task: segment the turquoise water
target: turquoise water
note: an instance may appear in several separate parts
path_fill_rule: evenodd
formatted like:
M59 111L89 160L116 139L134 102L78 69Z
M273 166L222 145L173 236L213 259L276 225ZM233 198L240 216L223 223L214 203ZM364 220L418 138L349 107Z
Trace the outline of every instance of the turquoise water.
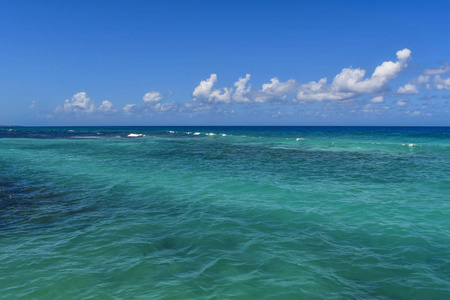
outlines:
M292 127L120 127L27 128L0 128L0 298L11 299L358 299L449 299L450 292L450 128Z

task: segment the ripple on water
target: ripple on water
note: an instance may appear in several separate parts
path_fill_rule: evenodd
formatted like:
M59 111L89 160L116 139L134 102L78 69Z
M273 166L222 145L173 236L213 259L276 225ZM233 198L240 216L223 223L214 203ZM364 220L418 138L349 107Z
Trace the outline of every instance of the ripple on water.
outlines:
M450 208L447 200L449 176L448 143L443 137L434 145L427 135L392 136L388 133L337 130L337 135L324 129L304 129L288 133L279 129L270 131L221 128L110 129L79 129L63 134L88 136L101 132L103 139L77 140L68 138L0 140L0 291L4 298L81 298L214 299L218 298L291 299L445 299L450 292L450 232ZM128 139L108 138L116 136L126 137L129 133L144 134L146 138ZM41 128L39 134L51 134Z

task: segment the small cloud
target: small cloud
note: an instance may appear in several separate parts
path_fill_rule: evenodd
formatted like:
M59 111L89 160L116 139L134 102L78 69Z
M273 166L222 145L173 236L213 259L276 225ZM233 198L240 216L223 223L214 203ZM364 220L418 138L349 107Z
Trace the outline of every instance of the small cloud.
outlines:
M442 78L438 75L437 74L434 78L434 82L436 89L441 90L450 90L450 77L445 79Z
M157 102L153 107L152 105L152 109L155 111L161 112L170 111L176 110L178 106L177 105L176 103L172 101L173 102L163 103Z
M57 113L62 113L62 112L66 113L87 114L91 114L95 112L95 108L94 103L90 100L92 99L88 98L85 92L80 92L76 94L70 99L71 100L67 99L65 101L64 106L57 106L54 112Z
M414 78L408 82L408 83L403 86L398 88L397 91L398 94L417 94L420 92L418 88L418 86L426 84L426 88L430 88L429 81L431 76L421 75L416 78Z
M231 94L233 90L228 88L218 89L213 90L214 85L217 81L217 74L211 74L209 78L200 82L200 83L194 90L192 94L194 98L194 101L203 101L214 102L231 103Z
M31 105L29 107L30 109L34 109L36 105L36 101L34 100L33 100Z
M402 87L400 87L397 89L397 93L400 94L418 94L419 92L419 91L416 85L409 83L408 83Z
M251 75L250 74L246 74L245 78L240 77L237 82L234 83L234 86L236 89L232 97L233 100L238 103L246 102L250 102L251 85L247 86L246 88L247 83L250 79Z
M430 68L423 71L423 74L426 75L441 75L450 72L450 63L448 62L444 62L443 64L435 68Z
M117 110L113 109L113 105L110 101L106 100L101 102L103 103L98 107L98 111L107 113L111 112L115 112Z
M297 85L296 80L290 79L285 82L281 82L275 77L270 80L270 83L266 83L262 85L262 89L256 92L254 96L254 102L268 102L274 100L286 100L287 96L296 91Z
M397 106L401 107L405 107L407 105L407 101L409 100L406 99L402 99L397 102Z
M356 95L355 93L345 92L340 92L336 90L330 85L326 85L327 79L326 77L319 80L318 82L312 81L305 84L301 85L297 94L297 100L302 101L316 101L320 102L326 100L336 101L341 100L352 98Z
M380 96L373 97L371 100L372 103L384 103L384 97L382 95L378 95Z
M136 104L128 104L126 105L125 105L122 109L124 113L128 115L132 113L135 109L136 108Z
M144 104L145 103L153 103L161 101L164 97L159 91L153 91L146 93L143 97Z

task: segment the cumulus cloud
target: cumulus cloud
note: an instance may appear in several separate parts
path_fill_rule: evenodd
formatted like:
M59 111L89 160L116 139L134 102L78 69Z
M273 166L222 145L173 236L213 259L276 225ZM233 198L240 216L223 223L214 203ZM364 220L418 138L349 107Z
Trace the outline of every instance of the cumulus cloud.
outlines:
M429 82L430 78L430 76L422 75L421 75L415 79L412 80L412 83L417 85L426 84Z
M57 106L54 112L80 114L96 116L102 114L109 115L113 114L136 115L171 113L189 114L202 111L217 112L228 112L240 103L245 103L244 107L249 108L251 104L260 103L291 101L294 96L294 102L302 103L331 101L325 105L316 105L319 107L330 106L332 111L341 111L346 106L354 105L352 112L378 113L390 107L384 105L385 97L399 96L388 92L388 85L390 81L399 76L406 67L411 57L411 52L408 48L396 52L397 59L392 61L385 61L375 68L372 74L367 74L366 70L359 68L344 68L330 81L325 77L317 81L312 81L300 84L293 79L281 81L276 77L272 78L258 89L250 84L251 74L239 77L232 87L217 88L218 76L212 73L209 78L202 80L192 91L193 100L185 103L175 101L167 103L163 101L171 92L166 93L154 90L145 93L142 98L143 102L138 103L139 99L130 101L138 104L123 104L115 108L109 100L103 100L98 107L84 92L77 93L71 98L65 100L63 105ZM444 74L450 72L450 64L446 63L438 67L424 70L420 76L416 77L396 88L396 94L419 94L423 88L446 91L450 90L450 78ZM415 104L413 98L410 105L407 99L402 99L397 102L393 102L393 106L406 107L401 111L405 112ZM277 110L273 116L284 115L283 110ZM350 101L359 96L366 96L361 98L365 103L361 101ZM29 109L35 108L37 102L33 101ZM233 102L233 106L215 105L222 103L229 104ZM264 105L260 105L259 109L263 110Z
M228 88L224 88L222 89L216 89L212 91L208 98L209 101L217 102L230 103L231 101L231 94L233 90Z
M102 113L114 113L118 111L113 108L113 104L107 100L102 101L101 105L97 107L94 102L94 101L89 98L85 92L79 92L74 95L71 99L66 99L63 106L59 105L55 108L53 112L57 114L65 113L69 114L86 115L94 115ZM33 101L33 108L35 104L35 101Z
M411 83L408 83L403 86L398 88L397 91L397 93L402 94L418 94L419 92L419 91L416 85Z
M326 77L319 80L318 82L312 81L308 83L301 85L297 94L297 100L304 101L318 101L320 102L326 100L332 100L332 101L348 99L353 97L357 94L349 92L342 92L338 91L331 86L326 84L328 79Z
M384 89L387 83L399 75L401 71L407 67L407 63L411 58L411 51L406 48L397 52L397 62L386 61L376 68L370 78L365 78L366 71L362 69L344 68L340 73L335 76L331 85L326 84L328 78L323 78L316 82L312 81L306 84L300 86L297 96L298 100L316 101L333 100L342 100L354 97L360 94L367 93L372 93L379 92Z
M98 107L98 111L107 113L110 112L114 112L113 105L110 101L106 100L101 102L103 103Z
M287 96L295 91L297 87L296 80L290 79L284 82L281 82L275 77L270 80L270 83L266 83L262 85L262 89L256 92L254 96L254 102L266 102L274 100L286 100Z
M445 79L441 78L440 75L436 75L434 78L434 82L436 89L441 90L450 90L450 77Z
M344 92L365 93L371 93L379 91L384 88L387 83L394 78L407 66L407 62L411 59L411 50L404 48L406 49L401 50L396 53L398 59L396 62L388 61L384 62L376 68L371 77L364 79L366 71L359 68L355 69L349 68L344 68L334 79L332 85L335 90Z
M200 83L194 90L192 94L194 98L194 101L201 101L216 102L231 103L231 94L233 90L228 88L218 89L213 89L214 85L217 81L217 74L211 74L209 78L200 82Z
M250 98L251 88L250 84L247 88L247 83L250 79L251 75L250 74L246 74L245 78L240 77L237 82L234 83L234 86L236 89L232 97L233 100L238 103L247 102L251 102Z
M384 101L384 96L380 95L379 96L373 97L371 100L372 103L383 103Z
M426 84L426 87L429 88L429 84L430 76L425 75L421 75L416 78L414 78L411 80L406 84L405 85L398 88L397 91L398 94L417 94L420 92L418 88L418 86Z
M91 114L95 112L95 108L94 103L90 100L92 99L88 98L85 92L80 92L76 94L70 99L66 99L65 102L63 106L57 106L55 110L56 113L64 112L67 113Z
M194 89L193 93L194 101L200 102L221 103L230 103L232 98L236 103L255 102L266 102L280 100L285 100L290 94L294 93L297 87L296 81L292 79L282 82L276 77L272 78L269 83L263 84L261 90L256 91L252 91L250 85L247 85L251 75L247 73L245 77L240 77L237 82L234 83L235 90L232 88L228 88L214 89L214 85L217 81L217 74L211 74L210 78L204 80Z
M164 97L159 91L153 91L146 93L143 97L144 104L145 103L153 103L161 101Z

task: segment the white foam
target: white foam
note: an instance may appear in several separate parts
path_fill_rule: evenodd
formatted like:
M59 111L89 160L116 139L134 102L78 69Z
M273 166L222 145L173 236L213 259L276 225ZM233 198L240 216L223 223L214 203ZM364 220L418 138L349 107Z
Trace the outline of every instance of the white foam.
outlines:
M226 134L222 134L223 137L224 135L224 137L228 135Z
M421 147L421 145L419 145L412 143L408 143L410 144L402 144L402 146L416 147L417 146Z
M142 137L145 135L143 134L138 134L132 133L127 136L129 137Z
M167 131L170 133L175 133L175 131Z
M296 138L296 141L304 140L304 138Z
M196 133L193 133L193 135L200 135L202 133L198 132L194 132Z
M206 133L206 135L210 136L214 136L216 134L212 133Z

